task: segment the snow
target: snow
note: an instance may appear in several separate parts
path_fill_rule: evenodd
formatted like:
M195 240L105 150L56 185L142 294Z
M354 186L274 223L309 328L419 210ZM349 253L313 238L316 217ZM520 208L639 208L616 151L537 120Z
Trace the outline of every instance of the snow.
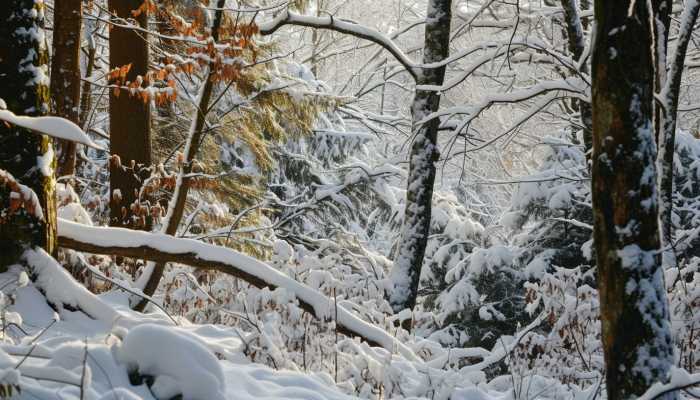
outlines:
M222 363L224 376L229 386L229 393L237 400L351 400L353 397L342 394L332 388L332 383L312 375L308 376L298 373L287 371L274 371L268 368L254 364L244 364Z
M89 214L85 208L80 204L79 197L70 184L58 183L56 185L56 196L58 201L57 216L60 218L87 225L92 225L93 223Z
M105 152L87 151L72 185L57 185L59 241L114 248L138 254L139 249L177 254L203 267L195 270L172 259L145 315L131 311L130 304L155 264L61 249L58 263L39 250L32 250L0 277L0 382L21 385L21 399L303 399L480 400L513 399L576 400L605 398L605 373L598 292L589 171L581 128L588 126L583 106L591 97L588 66L595 12L572 0L553 7L533 0L494 8L490 1L458 2L450 57L430 60L431 49L424 49L424 29L447 15L446 0L423 2L352 0L349 6L326 12L314 3L305 10L316 16L294 14L305 2L276 2L258 13L251 6L240 12L267 33L294 24L269 47L266 38L254 37L267 51L250 79L263 78L264 91L284 90L283 103L319 98L337 110L322 110L315 125L298 128L276 109L269 112L290 140L268 147L274 164L264 172L248 145L218 141L229 123L248 102L239 85L230 85L220 104L211 104L205 154L190 156L215 171L222 164L243 163L221 174L207 171L210 177L250 174L268 194L242 199L255 204L235 215L238 199L227 199L228 186L187 188L179 157L159 165L152 185L164 196L176 190L164 219L154 221L154 233L96 227L104 224L110 199ZM700 281L698 183L700 165L694 114L686 112L680 122L690 133L677 136L683 154L672 166L679 179L674 204L678 265L646 276L658 263L658 250L630 240L618 243L608 254L621 260L625 273L640 273L622 286L644 312L638 321L657 330L659 341L638 350L640 376L664 366L654 346L676 349L675 364L691 366L699 359L698 304ZM168 54L175 62L164 67L178 77L178 108L202 95L201 82L175 65L209 64L212 53ZM110 23L99 9L87 13L88 47L106 49L100 31ZM647 400L673 387L694 384L700 377L672 370L669 383L659 383L641 398ZM104 95L97 98L85 130L100 133L109 123ZM692 35L690 13L700 0L677 2L673 16L683 7L676 43ZM421 290L415 307L393 310L388 298L406 300L417 280ZM48 70L30 64L38 54L30 52L24 62L35 83L45 83ZM154 35L229 51L234 47L195 37ZM165 117L186 138L185 153L193 149L188 119ZM56 131L56 123L4 114L17 122ZM432 110L429 100L416 94L416 88L443 97L443 107ZM682 84L684 102L698 104L691 78ZM52 153L39 157L37 171L51 176ZM430 69L447 66L448 79L426 82ZM435 144L421 127L437 120L442 124ZM616 233L629 235L645 221L624 221ZM37 197L24 187L9 195L30 204ZM187 204L182 224L174 220L173 206L178 200ZM645 186L655 184L655 171L651 167L638 177ZM566 49L573 19L578 52ZM88 79L99 92L106 79L98 72ZM657 205L654 193L639 202L650 210ZM247 57L226 57L221 63L251 63ZM670 314L672 347L663 334ZM198 1L184 0L184 6L201 12ZM415 251L427 233L425 257ZM670 313L657 301L666 295L671 302ZM616 61L625 61L620 49L609 48ZM412 145L424 153L407 161ZM651 136L649 124L640 124L639 134ZM238 2L219 0L229 13ZM65 135L82 140L72 126ZM400 321L411 322L411 332L398 326ZM672 64L668 76L685 69ZM40 39L40 30L21 32ZM209 23L215 9L203 10ZM420 195L432 200L411 204ZM106 69L98 56L96 71ZM296 119L314 111L305 107ZM427 56L422 65L410 58ZM189 24L185 15L174 22Z
M63 267L42 249L30 249L24 253L23 258L36 276L35 285L44 291L47 300L60 310L66 305L79 308L92 317L111 325L121 314L106 304L83 286L77 283Z
M43 176L49 177L53 175L53 167L52 167L54 160L54 153L52 147L50 146L47 152L42 155L37 157L37 166L41 172Z
M700 384L700 374L689 374L686 370L675 367L673 367L669 373L670 379L668 383L657 382L652 385L645 393L637 398L639 400L652 400L662 398L663 395L673 391L675 389L682 389L694 386Z
M182 394L185 399L198 400L225 400L225 383L222 369L216 357L199 341L189 336L160 325L144 324L130 330L116 351L116 357L119 361L128 365L130 371L136 370L141 374L153 376L155 380L152 389L156 397L166 399Z
M101 146L92 141L82 130L82 129L70 121L62 118L49 116L41 117L34 117L18 116L6 109L0 109L0 120L43 134L56 138L76 142L100 150L105 150Z
M348 400L352 398L341 393L322 377L293 371L275 371L265 366L248 362L242 353L243 345L229 327L185 324L180 327L171 326L167 321L127 310L115 324L104 324L94 320L80 312L61 309L56 313L49 307L43 294L31 283L15 288L5 286L2 291L13 296L15 301L2 313L22 315L21 326L30 336L6 337L0 344L0 381L4 384L18 384L22 390L17 399L112 400L169 400L179 395L185 400L215 400L220 399L265 400ZM104 306L111 309L121 308L126 299L124 295L110 293L99 297ZM154 380L149 384L132 381L129 375L137 366L140 373L153 376ZM18 267L0 275L0 281L21 281L22 270ZM28 255L29 260L42 256ZM224 355L226 359L222 360L216 355Z
M118 228L91 227L64 220L59 220L58 229L59 237L65 237L85 243L92 243L96 245L132 248L149 247L168 253L179 254L194 254L200 259L229 265L276 287L282 288L313 307L316 317L322 319L335 318L332 300L321 293L285 275L266 264L251 257L227 248L208 244L194 240L176 238L168 235L151 233ZM360 319L342 306L338 306L337 319L339 324L379 344L390 352L396 350L406 358L414 360L418 358L409 348L385 331Z

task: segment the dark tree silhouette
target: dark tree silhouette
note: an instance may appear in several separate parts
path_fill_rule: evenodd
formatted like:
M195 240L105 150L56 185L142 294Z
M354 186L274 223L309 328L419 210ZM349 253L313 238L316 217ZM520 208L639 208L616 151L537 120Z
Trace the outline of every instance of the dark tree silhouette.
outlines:
M135 201L143 180L147 174L141 167L151 165L151 139L150 102L144 102L139 96L131 96L123 91L112 91L110 95L110 149L113 156L117 156L110 165L110 225L128 227L144 227L132 218L131 204ZM110 30L109 43L111 68L119 68L129 65L130 69L126 77L126 81L135 81L138 75L145 76L149 65L149 56L147 36L144 32L115 26ZM141 12L135 19L132 12L142 6L143 0L109 0L109 10L113 12L118 23L123 25L127 20L146 28L148 21L147 12Z
M644 393L653 383L666 380L673 361L673 350L661 259L655 160L656 152L654 137L654 96L655 74L653 30L647 2L597 0L595 4L596 30L593 60L593 86L592 90L594 142L592 162L592 185L595 247L601 308L602 336L606 367L606 386L609 399L629 399Z
M50 139L18 127L0 123L0 168L3 172L0 177L0 252L0 265L4 268L16 262L26 248L36 246L43 247L48 253L54 253L56 248L56 213L53 171L55 163ZM0 89L0 98L4 99L7 109L19 115L38 116L47 114L49 110L48 69L48 54L43 34L44 4L33 0L7 0L0 9ZM21 185L36 192L37 201L31 200L31 193ZM35 206L36 201L41 207L41 213Z

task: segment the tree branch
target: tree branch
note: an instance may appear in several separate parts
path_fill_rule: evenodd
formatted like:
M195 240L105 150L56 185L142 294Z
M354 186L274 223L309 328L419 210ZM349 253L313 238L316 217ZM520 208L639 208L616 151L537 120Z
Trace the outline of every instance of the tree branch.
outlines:
M59 246L83 252L138 258L158 262L175 262L201 269L218 271L241 279L256 287L274 289L279 287L287 290L298 299L300 307L322 321L332 320L334 315L331 311L333 300L319 292L293 279L264 263L230 249L193 240L178 238L166 235L116 228L93 227L59 219L58 230ZM358 337L372 345L382 347L391 352L395 350L411 361L419 359L410 349L383 330L362 320L343 307L339 305L336 322L339 332L351 337Z
M259 25L260 33L264 35L271 35L284 25L291 25L330 30L350 35L355 37L373 42L387 50L398 62L402 64L415 79L418 75L419 66L410 59L391 39L380 32L375 30L347 20L337 19L332 16L324 17L317 17L301 15L285 10L273 19Z

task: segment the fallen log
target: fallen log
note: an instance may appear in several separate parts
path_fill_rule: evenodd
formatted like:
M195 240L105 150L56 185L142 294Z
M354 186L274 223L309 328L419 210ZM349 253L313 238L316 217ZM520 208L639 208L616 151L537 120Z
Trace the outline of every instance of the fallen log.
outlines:
M295 280L266 264L249 256L224 247L212 245L195 240L179 238L167 235L119 228L95 227L59 219L58 228L58 242L60 247L89 253L137 258L150 261L179 263L200 269L218 271L241 279L258 288L283 288L293 294L298 299L300 307L321 321L329 321L335 319L338 331L346 336L359 338L374 346L382 347L391 352L397 351L407 359L414 361L419 360L412 350L382 329L362 320L340 305L337 306L337 318L333 300L321 293Z

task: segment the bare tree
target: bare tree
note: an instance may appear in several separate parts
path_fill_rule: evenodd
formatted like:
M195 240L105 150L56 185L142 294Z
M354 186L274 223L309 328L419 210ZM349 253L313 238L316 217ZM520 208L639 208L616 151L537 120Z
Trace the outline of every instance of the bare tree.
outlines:
M260 26L261 33L270 35L284 25L293 25L332 30L370 41L381 46L395 58L415 80L416 85L430 87L423 90L418 88L415 93L412 109L413 143L411 150L407 194L403 227L398 252L391 275L392 287L389 300L396 311L414 307L416 301L420 275L427 243L432 211L432 197L438 157L437 136L441 119L430 116L439 110L441 97L438 91L431 89L443 85L447 64L442 63L449 55L452 9L451 0L431 0L428 4L425 28L425 39L423 49L424 59L422 65L416 64L389 38L376 31L345 20L328 17L313 17L297 15L287 10L283 11L273 20Z
M594 143L592 163L592 186L594 225L594 238L601 308L602 336L606 367L606 386L609 399L629 399L644 393L653 383L666 380L673 361L673 350L660 254L660 242L656 182L654 130L654 28L650 25L651 12L658 13L658 7L649 10L647 2L599 0L595 5L596 21L595 50L593 56L593 86L592 90Z

